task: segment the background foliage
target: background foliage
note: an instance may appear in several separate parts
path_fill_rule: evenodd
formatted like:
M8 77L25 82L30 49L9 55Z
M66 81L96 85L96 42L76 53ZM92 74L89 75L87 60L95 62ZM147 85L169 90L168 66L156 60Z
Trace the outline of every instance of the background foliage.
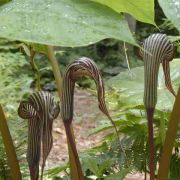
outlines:
M0 47L1 52L0 53L0 70L1 74L0 79L0 85L1 89L0 94L1 99L0 102L3 106L5 110L7 119L8 119L8 124L10 129L11 135L13 138L17 153L19 161L21 165L21 169L23 172L23 177L27 176L27 169L25 161L25 145L27 137L26 128L26 124L18 117L17 112L17 108L20 101L22 97L27 95L32 91L29 89L32 81L33 80L28 73L28 63L25 57L22 53L18 52L16 48L16 43L7 41L1 39L0 42L1 46ZM5 151L2 142L1 135L0 137L0 178L5 179L3 178L9 179L10 177L9 166L8 168ZM29 70L30 73L30 67Z

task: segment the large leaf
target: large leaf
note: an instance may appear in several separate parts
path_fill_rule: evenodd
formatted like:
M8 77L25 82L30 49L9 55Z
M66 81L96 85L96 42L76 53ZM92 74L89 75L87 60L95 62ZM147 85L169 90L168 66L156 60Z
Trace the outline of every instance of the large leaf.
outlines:
M153 24L155 24L154 19L154 0L119 0L91 0L102 4L103 4L111 8L117 12L125 12L130 14L136 18L137 20L148 23Z
M160 5L168 19L170 19L176 28L180 31L180 0L158 0Z
M110 79L107 83L111 88L115 88L116 90L120 92L120 94L122 97L121 101L123 102L127 102L129 104L135 104L133 105L143 104L144 84L144 68L143 66L131 69L131 72L127 71L121 73L115 77ZM167 89L165 85L163 72L161 67L160 69L158 83L158 99L157 108L163 110L165 109L168 110L172 109L173 104L175 99L172 95ZM171 71L171 78L173 86L176 91L180 84L180 59L175 59L170 63Z
M114 38L134 44L136 43L130 32L126 21L123 16L115 12L109 8L98 4L93 2L81 0L62 0L58 1L50 0L15 0L5 5L0 7L0 37L11 39L38 43L42 44L62 46L81 46L91 44L105 38Z

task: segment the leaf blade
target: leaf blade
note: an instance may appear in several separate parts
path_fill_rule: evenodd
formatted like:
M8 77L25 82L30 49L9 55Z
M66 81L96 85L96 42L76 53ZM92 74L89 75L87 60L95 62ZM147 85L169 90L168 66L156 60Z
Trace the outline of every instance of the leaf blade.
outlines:
M114 89L119 93L121 94L121 102L128 104L132 104L136 105L143 104L144 84L144 68L145 67L142 66L131 69L131 75L130 75L128 70L123 72L107 81L106 85ZM158 96L157 109L163 110L165 109L169 111L170 109L171 111L174 101L174 96L168 92L164 82L164 76L161 65L160 68L158 80ZM180 70L180 59L175 59L170 63L171 69L171 78L173 86L176 91L179 86L180 74L179 68Z
M106 0L91 0L97 2L101 4L103 4L111 8L115 11L119 13L120 12L125 12L130 14L136 18L137 20L148 23L155 25L154 18L154 0L136 0L138 1L131 0L125 1L127 0L110 0L112 1Z
M72 1L74 0L63 0L55 2L52 0L42 0L34 1L27 0L23 1L21 0L17 0L0 7L0 36L6 38L43 44L61 46L66 46L71 47L88 45L106 38L114 38L131 43L132 44L137 45L128 27L126 20L121 15L116 13L109 8L105 7L93 2L85 2L82 0Z

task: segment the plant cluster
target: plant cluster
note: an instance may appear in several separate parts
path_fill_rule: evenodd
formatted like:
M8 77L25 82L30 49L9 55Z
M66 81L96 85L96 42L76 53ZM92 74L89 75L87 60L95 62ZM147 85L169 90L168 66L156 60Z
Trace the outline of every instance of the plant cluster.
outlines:
M94 177L99 179L104 178L104 179L117 178L123 179L129 173L136 171L147 173L149 173L149 168L148 166L149 162L148 158L149 154L147 139L148 135L147 121L143 103L143 67L132 68L131 75L128 70L119 74L118 76L112 78L106 83L108 90L106 93L106 99L109 105L109 109L113 112L112 119L114 120L120 136L122 150L118 151L119 144L113 133L113 125L106 119L101 120L98 126L90 131L89 136L104 132L106 134L101 141L101 144L97 146L80 153L81 162L86 177L90 179ZM156 164L159 162L165 138L165 135L167 128L168 121L174 100L172 95L168 95L168 93L163 82L163 73L161 68L159 76L159 82L158 95L159 99L155 113L154 123L155 137L154 136L156 151ZM178 169L179 157L179 138L180 131L178 127L177 135L174 146L173 154L171 160L169 179L178 179L179 173ZM179 67L178 59L172 62L172 67L171 74L173 86L177 89L179 85L180 76L177 74ZM51 176L55 176L61 178L57 175L62 171L69 172L69 168L68 164L62 164L48 170L46 173ZM64 175L63 179L68 178ZM136 87L133 90L132 87ZM168 103L166 103L168 99Z
M31 93L30 86L41 90L41 73L47 70L47 67L41 69L36 63L36 58L39 60L46 57L37 53L44 53L48 58L55 79L57 91L62 104L62 116L66 131L69 151L69 164L64 164L55 168L51 169L46 172L47 175L55 175L63 170L68 176L64 176L63 179L73 178L82 180L84 175L86 179L123 179L128 172L135 171L149 173L149 160L147 157L152 153L149 149L149 143L147 143L148 131L146 123L146 115L143 109L148 107L144 107L142 102L143 82L143 68L139 67L123 73L115 77L108 82L110 89L107 93L110 109L114 109L113 120L112 120L106 108L104 101L104 89L100 74L94 63L90 61L82 65L81 59L75 61L76 66L71 69L72 63L65 72L64 80L62 79L58 64L54 55L53 46L68 47L64 55L69 57L83 55L93 57L104 70L104 74L116 75L125 66L129 67L128 49L133 54L132 46L126 45L126 42L139 48L136 38L140 40L151 33L157 31L158 28L163 31L167 30L175 35L171 39L178 47L179 43L179 32L180 28L179 19L179 4L175 1L169 2L162 0L158 0L160 7L154 8L154 0L141 0L137 2L133 0L126 1L122 0L116 1L86 0L88 1L80 0L76 1L70 0L55 1L49 0L14 0L16 1L2 0L0 4L0 37L5 39L1 40L0 67L1 75L0 79L1 91L1 104L7 113L1 112L0 115L5 115L8 119L9 126L21 167L21 175L25 178L27 168L24 159L25 130L26 126L17 116L17 107L19 102L22 97L26 97ZM75 81L85 74L94 78L97 86L99 105L100 110L106 115L112 124L105 120L95 129L89 135L101 132L108 131L106 135L102 140L102 144L86 151L80 154L81 162L79 160L75 145L72 128L73 100L73 93ZM168 172L170 157L171 159L169 179L177 179L179 172L177 166L179 163L179 128L175 139L176 129L179 117L178 110L179 98L180 94L178 92L175 102L173 111L172 106L174 99L163 89L163 84L160 79L158 83L158 96L160 104L157 105L154 117L155 141L156 153L155 164L157 164L162 153L162 163L160 160L159 177L166 177ZM5 151L1 138L0 141L0 176L9 178L13 167L8 167L5 155ZM173 75L173 84L179 84L178 64L176 60L172 69L176 70ZM150 24L150 31L148 26L144 26L137 32L134 31L140 27L136 20ZM172 91L171 86L169 86L168 68L165 74L167 87ZM115 137L112 128L116 128L116 133L120 135L120 140ZM17 51L17 48L23 49L27 58ZM67 64L61 61L63 48L59 50L60 56L60 64ZM28 60L34 73L29 73L29 67ZM161 7L164 14L160 13L156 10ZM130 19L126 13L132 15L135 19ZM172 158L170 153L173 146L174 152ZM118 66L111 71L109 66ZM137 28L131 27L131 24L137 24ZM156 18L161 15L161 19L155 19L155 10L156 12ZM163 166L166 170L164 175L162 175ZM169 66L164 61L164 69ZM168 138L171 131L173 135L172 138ZM1 118L0 120L6 123L6 119ZM87 46L86 50L79 46ZM36 80L32 84L32 76ZM1 135L9 135L8 131ZM128 63L123 63L125 58ZM123 45L118 41L124 41ZM98 44L94 43L103 40ZM175 12L178 16L173 16ZM65 62L68 57L64 57ZM11 40L19 40L15 42ZM158 77L162 78L162 74ZM165 135L167 129L167 137ZM167 157L163 157L165 153ZM155 179L152 175L151 179ZM104 60L102 64L101 59ZM169 115L170 119L168 124ZM7 146L6 142L3 143Z

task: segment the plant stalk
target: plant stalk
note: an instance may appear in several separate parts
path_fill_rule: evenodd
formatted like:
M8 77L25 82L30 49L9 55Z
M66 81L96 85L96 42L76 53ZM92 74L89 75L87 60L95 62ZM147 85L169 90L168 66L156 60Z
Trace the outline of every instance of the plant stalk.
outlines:
M30 63L35 74L36 80L37 78L36 87L39 92L41 90L40 81L40 73L38 68L36 64L34 59L35 57L36 52L32 50L30 53L30 58L29 56L30 60Z
M125 56L128 68L129 71L131 71L129 58L127 52L128 48L127 50L126 43L125 42L123 43L124 47Z
M13 180L22 180L22 178L19 165L18 162L15 149L10 133L7 123L5 115L1 105L0 106L0 130L4 144L6 152L8 163L10 167L10 172Z
M167 180L168 178L169 169L171 158L173 147L175 141L177 129L179 123L180 117L180 109L179 111L180 103L180 86L178 90L178 91L173 108L171 115L169 120L168 127L166 134L166 136L163 149L162 154L160 161L159 167L157 180Z
M70 125L69 122L64 122L64 124L66 132L68 147L69 156L70 160L70 170L71 168L70 175L72 180L84 180L84 178L81 166L79 159L79 158L76 147L75 140L74 136L72 122Z
M150 180L154 180L155 178L155 150L154 139L153 126L153 122L154 108L147 108L146 111L147 111L148 127L148 132L149 136L148 134L149 151L150 155L149 156L149 162L150 176Z
M54 51L53 46L49 46L48 44L47 48L48 46L48 57L50 64L51 64L54 76L57 87L59 97L61 100L62 85L62 78L59 67L57 60L54 54Z

